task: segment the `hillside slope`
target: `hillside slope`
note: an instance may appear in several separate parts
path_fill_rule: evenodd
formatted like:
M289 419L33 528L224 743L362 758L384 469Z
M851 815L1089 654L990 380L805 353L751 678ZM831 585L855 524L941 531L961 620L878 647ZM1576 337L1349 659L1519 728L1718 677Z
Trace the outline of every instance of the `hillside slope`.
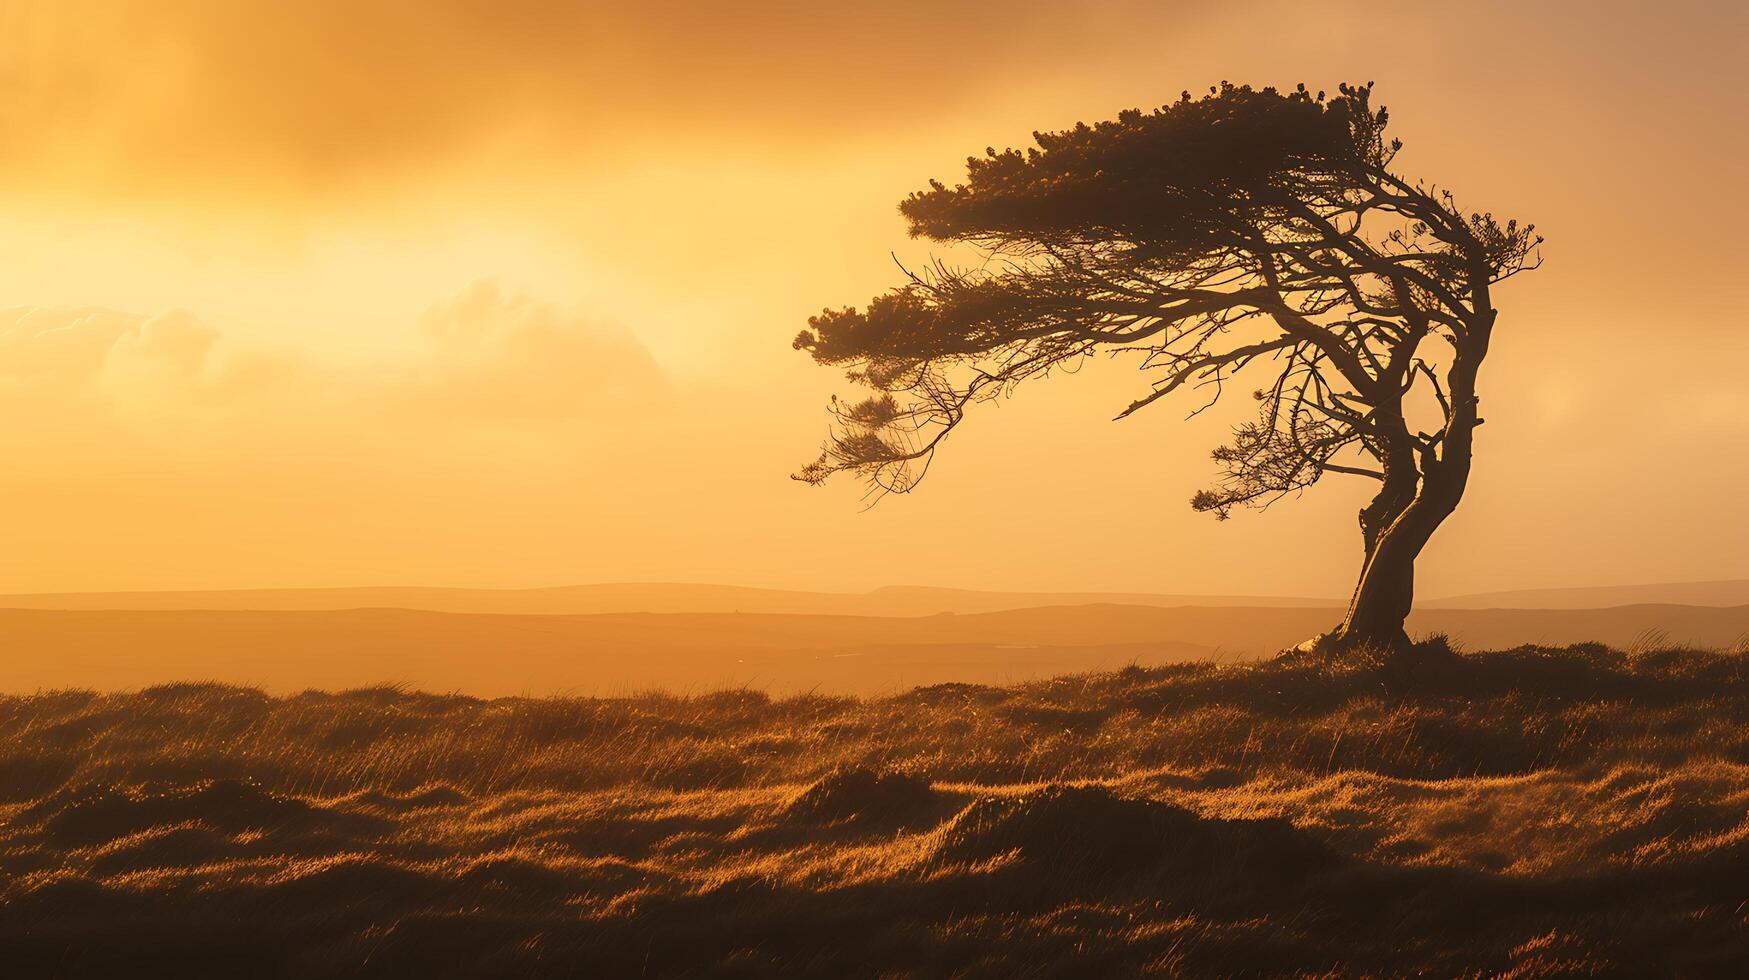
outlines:
M1435 647L1404 663L1185 666L1074 677L1009 689L947 684L874 700L725 691L697 697L481 700L383 689L274 698L252 689L179 684L126 695L77 692L0 699L0 961L19 976L901 976L1749 976L1749 656L1541 649L1456 658Z
M1732 606L1749 605L1749 579L1678 583L1662 583L1620 586L1533 589L1493 592L1435 598L1419 603L1425 608L1471 608L1582 609L1641 604L1672 604L1706 606Z
M0 596L0 609L180 611L191 610L313 611L364 608L401 608L448 612L532 615L576 615L610 613L746 613L912 617L947 613L968 614L1028 608L1100 604L1160 607L1334 608L1345 605L1346 597L1297 597L1088 592L1006 592L911 586L891 586L855 593L786 590L686 583L610 583L526 589L485 589L422 587L377 587L14 594ZM1582 609L1645 604L1715 606L1749 605L1749 580L1502 591L1448 597L1424 596L1417 603L1423 609Z
M859 593L816 592L684 583L610 583L529 589L486 589L394 587L16 594L0 596L0 609L107 610L213 610L302 611L365 608L401 608L448 612L537 615L576 615L610 613L733 613L909 617L951 613L966 614L1036 607L1099 604L1162 606L1237 606L1324 607L1340 604L1333 599L1080 592L1068 593L998 592L896 585Z

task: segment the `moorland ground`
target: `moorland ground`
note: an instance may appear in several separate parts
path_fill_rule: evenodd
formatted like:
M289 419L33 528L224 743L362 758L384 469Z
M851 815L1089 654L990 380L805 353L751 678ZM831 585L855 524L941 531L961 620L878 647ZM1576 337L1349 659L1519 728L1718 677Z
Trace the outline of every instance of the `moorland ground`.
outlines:
M1460 655L1433 641L1407 657L1137 668L1010 687L935 685L887 697L771 696L750 690L608 698L480 699L386 688L272 697L253 689L187 683L118 694L66 691L0 698L0 958L18 976L1128 975L1263 976L1749 976L1749 655L1670 650L1623 653L1592 646Z

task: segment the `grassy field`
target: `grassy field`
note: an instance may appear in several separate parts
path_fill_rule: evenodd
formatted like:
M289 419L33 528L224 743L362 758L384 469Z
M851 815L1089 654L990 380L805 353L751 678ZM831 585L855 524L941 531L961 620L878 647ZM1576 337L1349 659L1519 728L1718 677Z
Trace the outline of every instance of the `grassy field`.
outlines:
M1457 656L1436 641L1399 660L1173 666L1070 677L1007 689L943 684L877 700L732 690L703 696L487 700L384 689L271 697L248 688L180 684L124 694L57 692L0 699L0 962L14 976L157 976L1120 975L1148 972L1202 976L1746 976L1749 962L1749 655L1578 647Z

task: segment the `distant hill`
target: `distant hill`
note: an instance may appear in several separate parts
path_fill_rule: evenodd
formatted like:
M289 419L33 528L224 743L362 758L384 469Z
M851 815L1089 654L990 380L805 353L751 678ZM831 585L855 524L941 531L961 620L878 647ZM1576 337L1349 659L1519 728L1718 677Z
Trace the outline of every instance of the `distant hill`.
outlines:
M1347 597L1289 597L1092 592L1001 592L899 585L856 593L780 590L721 585L670 583L610 583L526 589L484 589L405 587L62 593L0 595L0 609L119 610L231 610L298 611L385 608L488 614L565 615L616 613L741 613L912 617L943 613L972 614L1015 609L1103 604L1164 608L1341 608ZM1420 609L1577 609L1646 604L1721 606L1749 605L1749 580L1505 591L1421 599Z
M0 608L79 610L330 610L364 608L397 608L452 612L509 614L688 613L758 613L811 615L922 616L943 613L980 613L1022 608L1100 604L1154 606L1332 608L1343 604L1337 599L1078 592L1070 593L995 592L911 586L885 587L862 593L791 591L719 585L667 583L612 583L528 589L471 589L420 587L378 587L248 590L63 593L0 595Z
M1423 608L1494 608L1579 609L1650 603L1707 606L1733 606L1749 604L1749 579L1681 583L1669 583L1623 586L1560 588L1492 592L1434 599L1418 603Z
M1335 624L1334 609L1274 607L1159 607L1097 604L920 617L693 613L624 613L581 615L471 614L405 609L299 610L0 610L0 692L25 692L68 687L127 689L180 680L220 680L283 692L401 682L422 689L488 695L617 694L653 688L694 692L744 684L779 692L881 693L938 682L1006 683L1069 673L1214 658L1239 659L1270 655ZM1412 633L1445 632L1471 650L1595 640L1619 647L1681 643L1705 647L1731 647L1749 636L1749 607L1639 605L1597 610L1422 610L1411 618Z

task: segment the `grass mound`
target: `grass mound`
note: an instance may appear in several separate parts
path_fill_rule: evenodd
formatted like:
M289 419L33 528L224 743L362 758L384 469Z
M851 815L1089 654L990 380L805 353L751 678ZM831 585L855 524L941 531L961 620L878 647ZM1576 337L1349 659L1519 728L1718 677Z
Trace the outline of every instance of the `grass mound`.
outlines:
M889 770L877 771L862 767L851 767L830 773L806 787L784 810L789 819L815 823L835 823L851 821L873 824L896 824L913 820L933 809L938 800L928 781L906 774Z
M157 827L111 841L102 847L92 861L92 870L103 876L161 868L195 867L230 859L239 855L240 850L228 836L199 825L183 825L170 827Z
M252 830L268 832L309 828L322 820L317 809L304 801L267 792L254 783L232 779L204 780L192 786L135 790L121 790L103 787L58 794L25 811L25 816L42 818L43 834L56 841L75 845L101 843L162 826L197 823L228 832Z
M1300 833L1284 820L1231 820L1205 817L1185 808L1146 799L1124 798L1103 787L1052 785L1016 796L981 798L966 808L947 826L935 858L948 863L979 863L1012 857L1048 875L1106 877L1139 872L1163 873L1173 877L1244 879L1253 889L1298 885L1307 875L1330 868L1337 860L1324 846Z
M1100 787L1049 786L1017 797L987 797L976 801L959 814L947 828L935 857L947 862L980 863L1011 856L1052 873L1108 875L1149 868L1162 858L1172 817L1183 811L1149 801L1121 798Z

